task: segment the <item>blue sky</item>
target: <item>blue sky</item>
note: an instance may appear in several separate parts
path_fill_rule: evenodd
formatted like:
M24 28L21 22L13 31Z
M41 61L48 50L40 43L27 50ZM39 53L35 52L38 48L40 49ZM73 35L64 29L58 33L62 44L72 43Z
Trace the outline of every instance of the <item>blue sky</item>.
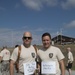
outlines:
M29 31L31 32L33 37L32 44L42 44L41 39L41 35L45 32L49 32L53 38L55 36L58 34L62 34L67 36L74 37L75 39L75 32L74 34L75 30L75 0L0 0L0 46L6 45L9 46L15 46L17 44L21 44L22 42L22 36L25 31Z

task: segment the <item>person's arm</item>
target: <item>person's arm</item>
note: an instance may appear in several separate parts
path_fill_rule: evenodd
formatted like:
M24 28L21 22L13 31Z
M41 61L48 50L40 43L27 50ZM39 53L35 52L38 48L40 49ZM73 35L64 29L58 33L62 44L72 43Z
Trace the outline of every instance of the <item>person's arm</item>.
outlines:
M3 59L4 54L2 50L0 53L0 63Z
M2 61L2 57L0 55L0 63Z
M14 61L12 60L10 60L10 75L14 75Z
M63 59L59 61L61 70L61 75L65 75L65 71L64 60Z

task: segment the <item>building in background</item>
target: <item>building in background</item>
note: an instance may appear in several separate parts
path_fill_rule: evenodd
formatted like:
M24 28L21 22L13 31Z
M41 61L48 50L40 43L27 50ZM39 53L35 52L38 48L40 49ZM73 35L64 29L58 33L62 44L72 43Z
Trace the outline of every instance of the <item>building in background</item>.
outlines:
M54 41L54 44L60 44L58 45L63 44L65 44L63 45L68 44L74 44L75 42L75 38L62 35L58 35L54 37L53 36L52 41Z

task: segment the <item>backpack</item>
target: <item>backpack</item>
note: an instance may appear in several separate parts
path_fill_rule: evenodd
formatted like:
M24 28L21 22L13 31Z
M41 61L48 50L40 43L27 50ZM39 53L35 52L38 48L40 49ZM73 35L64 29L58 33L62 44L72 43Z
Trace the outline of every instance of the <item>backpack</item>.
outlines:
M15 63L15 68L18 74L19 70L19 61L21 50L21 46L18 46L18 55L17 59Z

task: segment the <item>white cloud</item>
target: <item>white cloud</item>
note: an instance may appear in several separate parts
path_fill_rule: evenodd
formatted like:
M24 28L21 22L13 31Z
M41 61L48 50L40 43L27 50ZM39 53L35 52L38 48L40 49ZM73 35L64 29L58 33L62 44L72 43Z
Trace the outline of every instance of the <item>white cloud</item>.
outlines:
M58 2L58 0L22 0L23 4L29 8L36 10L39 10L45 6L43 5L50 6L56 6Z
M66 0L64 3L63 1L61 5L63 9L66 9L75 8L75 0Z
M40 0L22 0L23 4L28 7L35 10L40 10L42 8L42 4Z
M66 24L66 27L69 28L75 28L75 20L71 21L70 23Z
M66 9L75 8L75 0L22 0L22 3L27 7L31 9L37 10L41 10L44 6L53 7L54 7L58 5L60 6L58 7L62 6L63 9Z
M32 39L33 37L32 44L37 44L38 45L39 43L39 46L42 42L41 37L44 32L51 32L49 33L53 36L56 35L56 31L54 34L53 31L54 29L47 27L49 28L45 27L47 28L41 28L43 27L39 28L41 27L33 29L30 27L25 26L25 27L18 28L14 29L2 28L0 28L0 47L5 45L10 46L15 46L17 44L21 44L22 42L22 37L24 32L26 31L30 31L32 34Z
M40 44L40 37L41 37L39 32L39 34L35 33L37 32L35 28L35 30L32 30L30 27L29 29L26 27L21 27L23 28L16 29L12 29L4 28L0 28L0 47L4 46L5 45L10 46L8 47L13 46L15 46L17 44L22 44L22 37L24 32L26 31L30 31L32 33L33 37L32 44Z
M41 35L39 33L39 35L35 33L33 33L33 38L32 43L34 44L38 44L36 45L41 44Z
M22 36L22 31L18 31L6 28L1 28L0 31L0 39L1 43L0 41L0 46L6 45L9 46L13 46L18 43L18 44L21 43L22 39L21 40Z
M46 4L49 6L56 6L58 4L58 0L44 0ZM43 1L43 0L42 0L42 1Z

